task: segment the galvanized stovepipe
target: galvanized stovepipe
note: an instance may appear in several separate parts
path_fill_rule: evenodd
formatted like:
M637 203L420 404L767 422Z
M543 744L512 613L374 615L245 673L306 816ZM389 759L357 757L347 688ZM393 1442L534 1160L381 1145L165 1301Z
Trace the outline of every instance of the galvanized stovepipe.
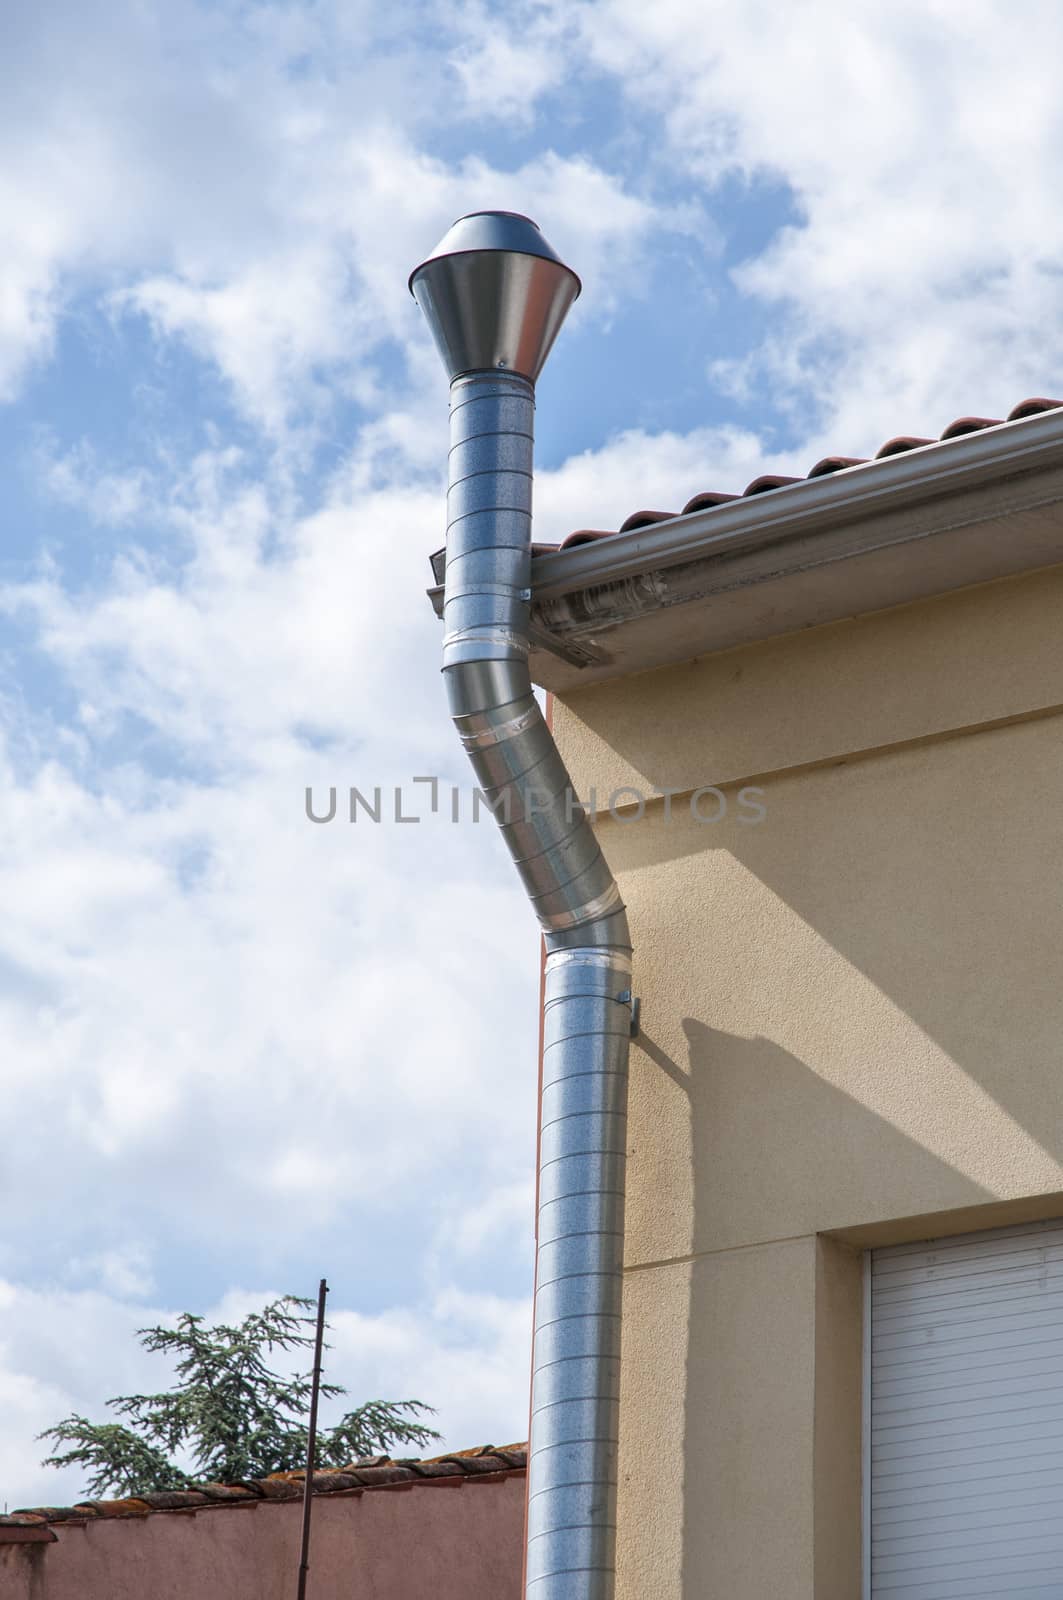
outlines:
M527 218L504 212L482 212L460 219L410 279L451 378L451 438L444 615L444 674L452 717L541 924L547 952L531 1422L528 1462L527 1600L614 1600L627 1069L631 1011L631 945L621 896L533 694L528 665L534 384L580 284Z

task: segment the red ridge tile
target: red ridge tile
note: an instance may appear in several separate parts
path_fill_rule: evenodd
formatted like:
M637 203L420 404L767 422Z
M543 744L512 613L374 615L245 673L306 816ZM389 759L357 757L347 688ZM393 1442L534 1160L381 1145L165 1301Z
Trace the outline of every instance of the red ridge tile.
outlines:
M604 538L615 536L615 530L603 530L581 529L575 531L564 538L558 548L565 549L584 544L592 543ZM550 549L555 547L544 547Z
M674 519L679 513L648 510L640 510L630 515L621 525L618 531L622 533L632 531L666 521Z
M709 491L704 491L693 496L684 506L681 514L685 516L701 510L712 509L720 505L734 501L740 498L738 494Z
M774 489L802 482L799 478L786 475L770 474L763 474L750 482L743 491L743 496L747 497L769 492Z
M892 438L882 445L875 455L876 460L885 459L897 454L932 444L935 440L919 436L899 435Z
M829 456L823 458L813 466L807 475L808 480L831 474L859 464L865 464L867 458L854 458L839 456Z
M1009 412L1006 420L1010 422L1021 420L1027 417L1063 407L1063 401L1040 397L1032 397L1021 402Z
M940 438L943 442L953 438L960 437L993 426L998 425L1005 419L968 416L956 419L941 433Z

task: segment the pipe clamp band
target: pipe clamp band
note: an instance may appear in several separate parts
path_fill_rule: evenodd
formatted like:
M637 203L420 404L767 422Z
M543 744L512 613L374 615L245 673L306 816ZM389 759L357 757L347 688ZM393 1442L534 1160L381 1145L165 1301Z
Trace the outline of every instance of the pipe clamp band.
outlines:
M497 644L505 646L510 652L523 656L527 655L529 646L526 638L515 630L487 625L472 625L446 634L443 641L445 651L463 644Z
M630 975L632 971L632 958L630 954L619 950L611 951L577 947L572 949L561 950L549 953L546 959L546 964L548 971L564 966L582 966Z
M546 919L552 929L570 928L595 919L622 905L619 887L613 882L602 894L571 910L551 914Z
M459 736L464 747L468 750L484 749L513 738L530 728L541 716L537 704L514 717L498 723L488 723L479 729L459 730Z

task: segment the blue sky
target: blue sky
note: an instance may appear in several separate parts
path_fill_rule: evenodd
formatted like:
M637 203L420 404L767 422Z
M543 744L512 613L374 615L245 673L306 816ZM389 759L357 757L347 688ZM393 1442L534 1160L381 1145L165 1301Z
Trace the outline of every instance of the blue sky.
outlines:
M527 1421L538 936L488 826L308 824L304 786L399 784L419 772L464 782L438 683L439 630L423 595L443 522L446 386L405 279L457 214L488 205L529 212L586 286L539 387L537 537L613 525L638 507L677 508L701 488L739 489L760 470L806 470L822 453L867 454L895 431L933 434L962 412L1001 416L1019 399L1063 386L1063 119L1055 81L1063 21L1051 0L1029 0L1019 29L1004 3L792 6L517 0L510 4L211 3L63 0L7 18L0 74L0 897L0 1080L9 1130L0 1167L0 1503L75 1498L82 1482L40 1471L35 1433L72 1409L99 1416L105 1397L152 1381L131 1331L182 1309L239 1311L269 1294L333 1283L334 1373L354 1394L429 1400L451 1446L518 1438Z

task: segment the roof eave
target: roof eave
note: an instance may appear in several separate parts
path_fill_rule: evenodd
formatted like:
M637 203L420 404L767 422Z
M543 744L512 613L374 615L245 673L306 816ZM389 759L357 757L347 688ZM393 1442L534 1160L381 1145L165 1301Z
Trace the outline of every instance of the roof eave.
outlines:
M933 444L563 551L540 555L532 561L532 675L545 688L559 690L636 672L819 623L873 611L1063 560L1063 520L1044 511L1063 499L1063 412L1058 410ZM438 611L441 589L429 591Z

